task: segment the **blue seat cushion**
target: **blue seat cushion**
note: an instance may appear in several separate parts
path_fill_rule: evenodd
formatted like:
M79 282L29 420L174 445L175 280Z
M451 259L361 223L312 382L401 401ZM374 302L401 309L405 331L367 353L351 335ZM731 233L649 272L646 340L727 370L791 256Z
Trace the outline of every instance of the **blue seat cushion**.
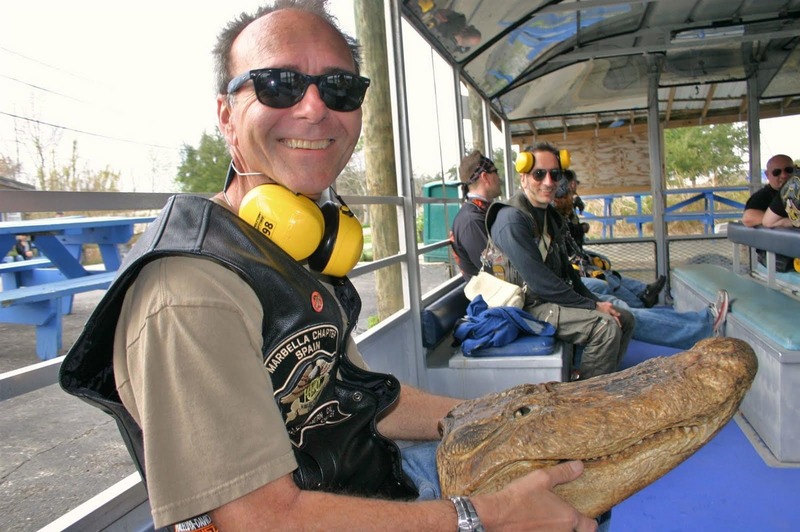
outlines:
M539 336L523 335L510 343L500 347L490 347L473 350L470 355L464 354L465 357L477 358L488 357L529 356L538 356L549 355L553 353L556 340L555 336Z

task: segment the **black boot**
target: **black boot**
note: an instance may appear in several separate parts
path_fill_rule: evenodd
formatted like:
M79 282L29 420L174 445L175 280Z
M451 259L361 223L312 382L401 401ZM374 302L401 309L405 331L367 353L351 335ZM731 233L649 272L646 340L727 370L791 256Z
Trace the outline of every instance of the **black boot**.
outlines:
M647 285L645 292L640 297L646 309L647 308L651 308L658 302L658 298L666 283L666 278L664 275L660 275L653 283Z

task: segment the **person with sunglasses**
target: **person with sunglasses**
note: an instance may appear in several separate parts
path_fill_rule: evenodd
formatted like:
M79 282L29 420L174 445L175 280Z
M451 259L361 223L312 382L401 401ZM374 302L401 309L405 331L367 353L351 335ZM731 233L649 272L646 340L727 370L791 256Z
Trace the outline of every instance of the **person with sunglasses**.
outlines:
M450 236L451 245L459 268L466 281L479 273L482 268L481 256L486 246L488 238L485 226L485 215L490 204L502 195L502 185L497 168L492 160L486 157L479 150L474 150L462 159L459 169L463 200L463 204L453 220Z
M764 173L768 183L750 196L745 205L742 222L745 226L752 227L762 224L763 217L772 202L788 179L794 174L795 170L794 162L788 155L782 154L778 154L769 159Z
M661 276L649 285L631 277L627 277L607 268L601 269L594 265L582 246L574 240L572 230L565 234L572 264L579 265L584 285L600 300L612 303L615 307L629 310L635 319L633 339L652 344L684 349L688 349L701 339L720 335L726 320L729 307L729 297L726 290L720 290L714 303L702 310L679 312L668 306L656 306L658 293L663 289L667 277ZM578 222L571 200L571 189L564 187L567 191L563 196L557 191L554 205L556 210L564 219L568 226ZM591 275L599 270L603 272L602 277Z
M556 327L556 336L566 342L584 346L579 369L580 380L616 371L633 333L634 319L630 312L602 301L585 287L569 259L564 221L552 206L562 173L561 152L549 143L540 143L519 154L516 167L520 174L521 189L506 202L495 202L488 209L486 223L491 246L495 246L501 253L505 262L506 280L527 288L524 309L538 319L549 322Z
M232 160L224 189L210 201L200 196L175 195L127 255L120 271L61 365L61 386L114 416L146 486L156 529L176 524L176 530L370 530L376 528L414 530L553 529L592 531L598 525L554 494L553 488L581 475L582 462L571 461L530 473L496 493L441 500L435 458L439 422L460 400L430 394L400 383L394 376L369 371L351 335L360 310L360 299L345 273L326 274L265 236L277 229L274 222L260 224L260 230L241 218L241 207L253 191L267 195L266 203L301 217L309 203L320 202L349 159L361 132L361 106L369 81L360 76L357 43L343 34L320 0L279 0L250 14L243 14L225 27L216 45L219 127L227 141ZM426 442L399 450L394 440Z
M767 183L747 200L742 218L742 222L745 226L752 227L764 224L764 218L773 201L779 197L779 192L789 178L793 176L796 170L792 159L787 154L777 154L768 160L765 172ZM776 271L785 272L791 269L793 258L780 254L776 254ZM766 266L766 251L756 248L757 260L762 266ZM776 223L784 217L775 214L774 209L768 218L771 224ZM780 211L780 206L776 207Z
M666 276L661 275L649 285L635 278L624 276L611 269L610 262L606 257L584 250L585 235L588 231L588 224L581 221L576 211L574 200L577 188L574 184L577 180L573 170L565 170L566 186L561 186L557 189L554 207L563 218L569 231L568 252L574 267L578 269L587 288L598 296L611 295L623 301L631 308L651 308L657 304L659 295L666 283Z

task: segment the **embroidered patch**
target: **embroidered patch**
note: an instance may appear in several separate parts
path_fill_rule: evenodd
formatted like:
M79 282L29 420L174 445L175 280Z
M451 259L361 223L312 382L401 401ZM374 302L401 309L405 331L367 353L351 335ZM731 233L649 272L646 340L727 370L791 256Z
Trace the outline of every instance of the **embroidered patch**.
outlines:
M310 428L310 424L320 426L345 419L339 410L336 402L325 403L330 407L322 413L317 406L327 386L332 385L336 363L335 355L338 345L338 328L329 324L321 324L300 331L284 341L265 358L264 364L271 376L275 390L274 394L294 444L298 446L302 444L302 427Z

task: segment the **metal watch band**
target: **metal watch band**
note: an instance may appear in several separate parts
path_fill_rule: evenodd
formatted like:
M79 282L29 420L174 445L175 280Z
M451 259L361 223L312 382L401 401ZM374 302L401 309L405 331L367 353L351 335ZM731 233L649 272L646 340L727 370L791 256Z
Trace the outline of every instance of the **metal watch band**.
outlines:
M458 521L457 532L486 532L476 511L474 506L469 498L464 496L455 496L449 498L454 504L457 513Z

